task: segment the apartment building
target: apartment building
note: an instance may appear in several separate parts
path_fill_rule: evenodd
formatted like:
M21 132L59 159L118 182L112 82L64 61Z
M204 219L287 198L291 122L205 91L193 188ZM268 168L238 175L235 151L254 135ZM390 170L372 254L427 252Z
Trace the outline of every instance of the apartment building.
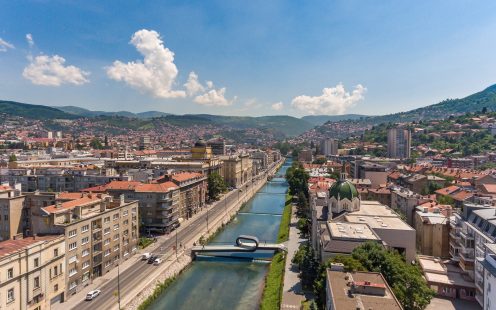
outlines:
M416 207L421 204L435 200L435 196L432 197L428 195L424 196L414 192L406 188L396 186L391 189L391 208L402 213L406 218L406 222L413 227L413 223L416 210Z
M392 128L387 130L387 154L389 158L394 158L403 159L410 158L411 150L411 133L408 129L400 128Z
M238 188L251 179L253 175L252 170L253 166L252 161L248 154L242 154L238 155L221 157L224 166L223 173L224 171L223 177L228 186Z
M414 225L416 232L416 239L417 249L421 254L431 256L443 258L449 258L449 219L452 213L452 207L449 205L441 205L435 202L428 202L416 207Z
M21 195L20 190L6 185L0 185L0 241L5 240L18 238L23 236L23 234L28 232L30 225L30 218L27 210L24 206L25 195Z
M27 237L23 239L9 240L0 242L0 309L40 310L45 309L50 309L51 305L63 301L65 297L65 239L63 235L51 235L49 236L39 236Z
M490 246L496 242L496 208L466 203L463 208L463 212L459 214L455 213L450 222L451 227L450 240L450 254L453 261L458 262L459 266L466 272L475 283L476 291L475 298L480 305L484 306L484 288L485 282L483 262Z
M179 187L180 196L179 199L179 218L188 219L201 210L205 206L208 188L207 177L200 173L177 173L170 176L170 180Z
M166 181L162 183L157 183L145 184L135 181L115 181L103 186L91 189L87 189L84 191L96 191L105 192L117 199L123 195L128 200L137 200L140 210L140 221L142 225L142 229L148 233L153 232L166 233L170 232L179 226L180 218L180 190L178 185L170 181Z
M320 151L322 155L328 156L337 155L338 153L338 145L339 141L336 139L325 139L321 141L320 146Z
M65 281L66 285L65 292L66 299L82 289L91 279L102 276L124 260L130 257L133 252L137 251L139 237L138 228L138 201L126 202L122 196L118 199L113 199L110 195L100 194L93 194L69 193L73 195L66 194L66 202L57 201L55 205L50 205L33 210L33 232L39 234L63 234L65 239L65 264L66 268Z

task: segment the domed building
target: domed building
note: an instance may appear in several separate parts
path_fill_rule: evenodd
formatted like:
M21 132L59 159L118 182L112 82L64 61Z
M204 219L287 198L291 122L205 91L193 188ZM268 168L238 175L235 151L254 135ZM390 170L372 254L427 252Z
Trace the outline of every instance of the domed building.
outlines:
M329 210L329 214L338 214L344 211L349 212L360 211L360 201L359 194L356 188L350 181L346 180L346 173L342 172L340 178L337 182L333 184L329 190L329 202L328 206Z

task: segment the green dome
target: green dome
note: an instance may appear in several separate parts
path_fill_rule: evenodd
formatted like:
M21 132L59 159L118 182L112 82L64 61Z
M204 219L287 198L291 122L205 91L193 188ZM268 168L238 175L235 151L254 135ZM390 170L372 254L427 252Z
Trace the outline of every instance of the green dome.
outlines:
M342 199L347 198L351 201L354 198L359 196L358 192L355 186L349 181L344 180L344 181L340 180L333 184L329 190L329 197L333 197L337 199L338 200Z

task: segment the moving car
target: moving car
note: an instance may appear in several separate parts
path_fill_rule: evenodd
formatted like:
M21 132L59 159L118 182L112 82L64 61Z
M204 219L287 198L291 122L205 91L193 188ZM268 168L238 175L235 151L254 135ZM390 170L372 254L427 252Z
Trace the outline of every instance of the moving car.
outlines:
M154 263L155 259L158 258L157 256L153 255L151 255L148 260L147 263L150 264Z
M162 263L162 259L160 258L156 258L153 264L154 265L158 265Z
M141 259L141 260L145 260L144 261L149 259L152 255L151 253L145 252L147 253L143 253Z
M97 290L93 290L87 293L85 300L90 301L97 297L101 292L99 289L95 289Z

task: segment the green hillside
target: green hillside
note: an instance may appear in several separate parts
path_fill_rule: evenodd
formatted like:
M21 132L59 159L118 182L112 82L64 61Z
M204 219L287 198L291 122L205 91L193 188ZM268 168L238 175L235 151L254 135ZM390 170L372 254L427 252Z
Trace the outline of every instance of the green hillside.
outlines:
M4 101L0 100L0 113L5 113L9 115L18 116L35 119L73 119L79 117L65 112L55 108L41 105L36 105L16 102L14 101Z

